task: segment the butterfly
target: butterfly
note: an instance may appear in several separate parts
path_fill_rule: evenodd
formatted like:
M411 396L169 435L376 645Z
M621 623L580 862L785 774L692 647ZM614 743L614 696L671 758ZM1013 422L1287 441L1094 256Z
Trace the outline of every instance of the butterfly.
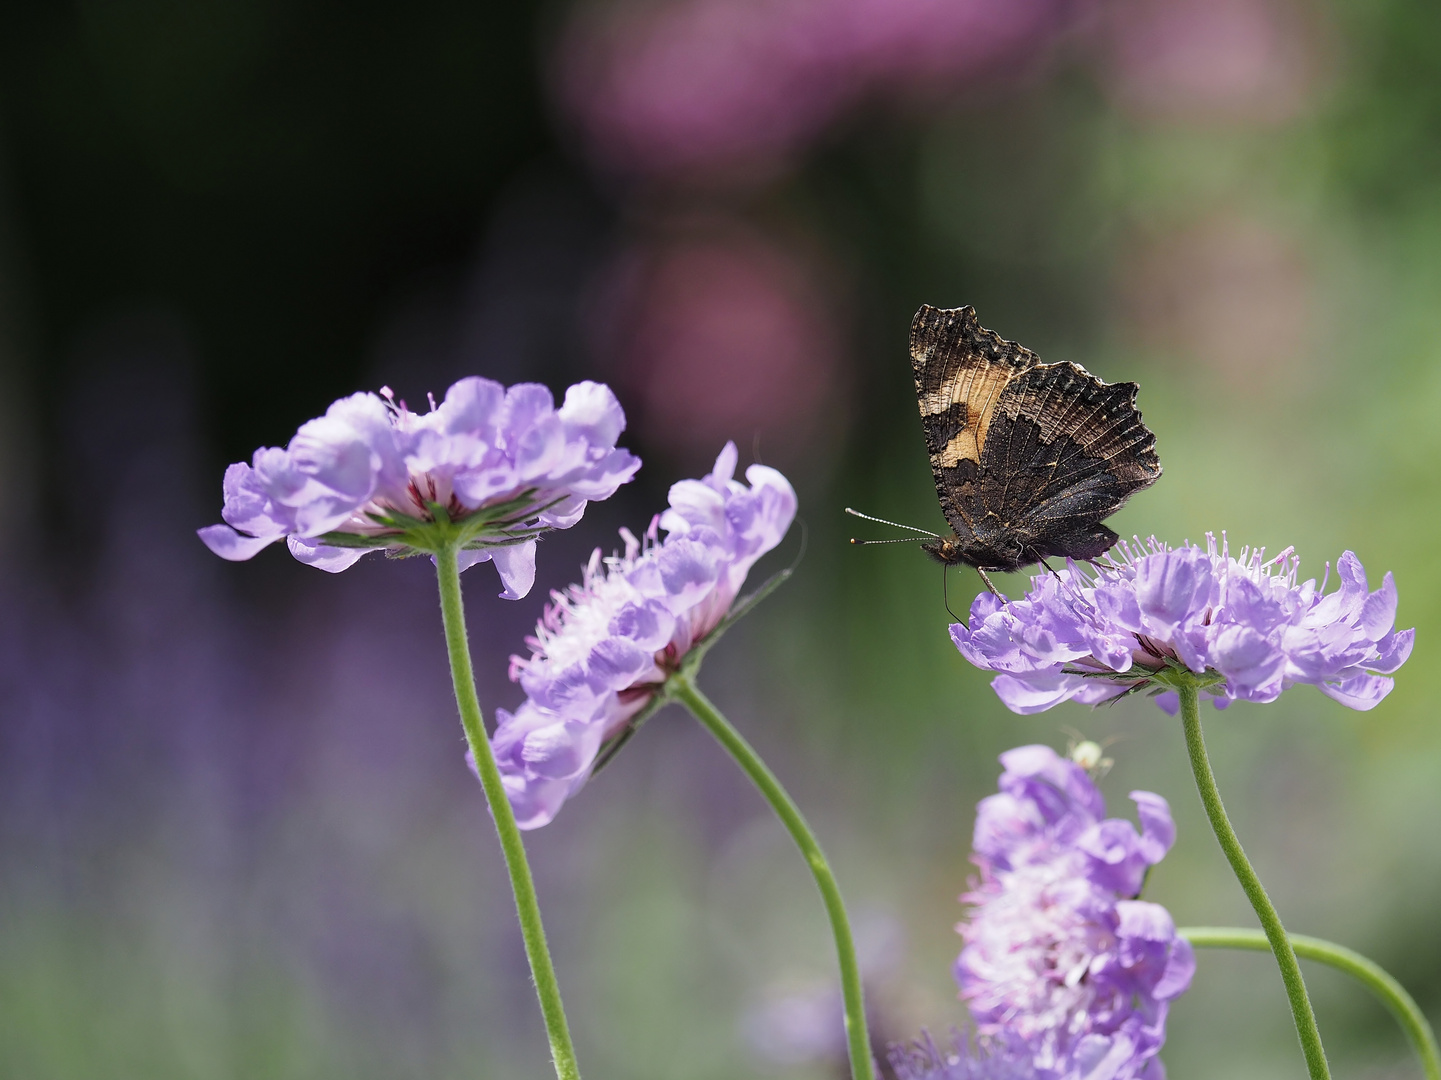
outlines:
M1072 363L1042 364L1033 352L980 326L972 306L945 310L923 305L913 320L910 337L911 360L923 429L941 509L952 533L923 542L922 549L944 565L972 565L990 587L984 571L1013 571L1053 556L1087 561L1101 556L1119 537L1101 521L1162 475L1154 438L1135 406L1138 386L1132 382L1107 384Z

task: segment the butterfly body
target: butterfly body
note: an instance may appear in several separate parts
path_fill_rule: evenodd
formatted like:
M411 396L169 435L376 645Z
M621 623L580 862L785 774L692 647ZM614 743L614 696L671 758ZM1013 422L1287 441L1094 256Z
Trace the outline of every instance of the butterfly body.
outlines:
M921 545L928 554L947 565L964 564L983 570L1013 571L1051 556L1084 560L1100 557L1118 537L1101 522L1135 493L1154 482L1162 474L1153 436L1135 407L1136 383L1106 384L1072 363L1042 364L1033 352L980 326L973 308L941 309L923 305L911 325L911 356L922 422L940 504L952 533Z

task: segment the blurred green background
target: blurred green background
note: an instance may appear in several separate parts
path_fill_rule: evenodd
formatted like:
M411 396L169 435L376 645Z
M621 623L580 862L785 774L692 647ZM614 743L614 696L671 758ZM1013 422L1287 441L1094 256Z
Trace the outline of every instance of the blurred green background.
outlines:
M808 538L797 578L712 653L702 683L788 784L827 847L855 917L881 1036L899 1039L963 1022L951 977L974 803L994 788L1002 749L1083 735L1112 741L1111 812L1138 786L1170 798L1181 833L1146 891L1185 924L1254 924L1193 796L1178 726L1146 702L1012 717L949 644L937 567L907 547L853 550L844 505L926 527L939 526L904 347L917 306L974 304L988 328L1111 380L1135 379L1166 473L1112 521L1120 532L1296 548L1309 575L1347 548L1400 585L1400 626L1419 626L1417 651L1377 710L1353 714L1308 688L1206 717L1213 759L1238 830L1290 928L1347 943L1383 963L1441 1021L1441 750L1425 685L1441 594L1432 543L1441 459L1441 10L1397 0L1123 0L1074 3L673 0L663 3L330 5L259 0L86 0L0 10L0 748L0 1074L24 1079L545 1076L545 1048L493 831L462 756L427 567L376 561L331 579L269 550L252 564L219 564L191 534L218 517L220 471L355 389L389 383L413 401L463 375L615 384L645 466L637 482L542 547L536 591L508 604L483 566L466 586L484 705L515 706L506 658L590 551L660 510L669 483L704 469L727 437L794 479ZM808 874L755 794L685 715L663 714L530 845L583 1067L598 1080L840 1076L829 938ZM1303 1077L1280 983L1265 957L1207 952L1172 1017L1165 1059L1172 1079ZM1307 971L1337 1076L1419 1077L1389 1016L1340 975ZM958 612L978 583L959 572L948 586Z

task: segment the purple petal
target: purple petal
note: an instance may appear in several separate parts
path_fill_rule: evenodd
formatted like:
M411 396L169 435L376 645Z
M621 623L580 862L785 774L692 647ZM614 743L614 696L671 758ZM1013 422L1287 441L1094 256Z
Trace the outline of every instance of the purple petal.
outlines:
M999 781L1000 789L1029 800L1039 808L1048 821L1053 823L1079 810L1089 817L1085 824L1105 814L1104 799L1084 769L1043 744L1033 744L1012 749L999 756L1005 770Z
M1160 979L1152 989L1152 996L1159 1001L1166 1001L1174 998L1185 992L1190 986L1196 968L1193 946L1185 937L1176 936L1172 943L1167 965Z
M1134 634L1142 631L1144 627L1133 583L1129 582L1098 586L1094 591L1093 599L1099 613L1107 624Z
M578 449L568 443L564 428L559 418L552 414L541 417L531 424L511 447L516 470L522 484L533 482L565 467L572 467L571 452Z
M1136 804L1139 818L1142 824L1141 848L1150 864L1159 863L1174 843L1176 830L1167 800L1155 793L1139 790L1129 792L1129 796Z
M527 595L533 586L535 575L535 541L531 540L524 543L476 549L463 550L457 553L458 572L462 572L480 563L493 561L502 581L504 588L499 597L511 600L520 599Z
M1135 585L1137 603L1147 630L1166 641L1176 629L1194 615L1199 615L1206 605L1212 588L1211 564L1199 549L1186 549L1147 556L1139 561L1136 568Z
M1285 614L1280 604L1263 591L1260 586L1249 578L1233 573L1227 578L1223 600L1227 619L1244 625L1263 634L1267 633L1283 620Z
M1373 708L1390 693L1395 682L1391 677L1363 673L1348 678L1338 683L1322 682L1317 685L1323 693L1346 706L1359 711L1368 711Z
M506 392L500 420L503 435L509 446L513 447L537 422L554 414L554 399L549 389L543 385L534 383L520 383L510 387Z
M1021 677L1005 674L999 675L992 681L991 686L1006 707L1019 715L1030 715L1048 710L1056 705L1072 698L1084 688L1085 681L1082 677L1055 672L1038 672Z
M718 561L715 553L708 546L698 542L682 539L662 547L656 558L656 566L667 597L667 603L674 612L694 605L700 597L708 593L718 579Z
M497 547L488 549L504 587L499 597L511 600L523 598L528 594L533 586L536 572L535 568L536 540L531 540L524 543Z
M733 441L728 441L718 455L708 480L718 485L723 485L732 480L738 461L738 453L736 445Z
M1410 656L1414 644L1415 628L1389 634L1377 643L1377 656L1364 665L1371 671L1380 674L1392 674L1402 666Z
M625 638L611 637L597 644L585 661L596 692L608 692L626 689L633 685L638 677L654 669L654 650L646 649Z
M649 600L641 604L627 603L611 621L608 628L611 634L629 639L648 652L654 652L670 641L676 627L676 618L669 608L658 601Z
M497 440L505 402L505 389L500 383L480 377L467 377L456 382L447 390L444 400L437 410L441 430L450 435L470 435L483 444L494 445Z
M523 830L533 830L550 823L575 787L574 781L565 780L546 780L514 773L505 773L501 778L518 827ZM476 772L472 763L472 772Z
M591 381L584 381L568 388L562 406L557 412L570 435L584 438L594 446L612 447L626 426L624 413L615 395L607 385Z
M567 477L564 482L566 489L586 499L597 500L608 498L623 484L631 480L641 466L641 460L625 449L613 449L608 451L597 461L590 463L578 473Z
M661 515L660 527L670 533L685 534L696 528L706 527L721 534L725 527L725 495L703 481L697 480L683 480L671 486L668 497L669 508Z
M1360 619L1362 629L1368 640L1375 642L1380 640L1393 630L1398 598L1393 575L1388 571L1384 577L1382 587L1369 595L1362 606Z
M528 732L523 741L521 757L529 773L546 780L572 779L588 770L593 762L600 746L601 734L597 726L573 721L564 721Z
M1209 650L1211 665L1227 677L1227 685L1237 688L1279 694L1281 690L1281 681L1286 662L1285 654L1251 626L1231 624L1220 627L1210 634Z
M216 524L197 530L198 535L212 552L229 561L242 561L250 559L261 550L280 539L279 535L268 537L256 537L244 536L228 525Z
M1121 819L1110 819L1094 824L1077 838L1075 846L1092 860L1091 879L1099 885L1123 896L1134 896L1140 891L1145 872L1149 863L1140 850L1141 840L1131 822Z
M353 565L371 549L333 547L314 540L291 535L287 540L287 544L292 555L299 561L330 573L339 573Z
M222 515L224 521L238 530L256 537L278 538L295 528L295 513L293 508L280 504L268 489L261 468L270 473L290 469L288 452L275 448L262 448L254 454L256 469L242 462L230 465L225 472L222 485L224 504Z

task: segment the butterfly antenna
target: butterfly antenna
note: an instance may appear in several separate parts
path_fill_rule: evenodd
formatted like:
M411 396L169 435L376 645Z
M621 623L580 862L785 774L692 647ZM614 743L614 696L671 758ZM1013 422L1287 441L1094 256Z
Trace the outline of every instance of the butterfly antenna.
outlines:
M998 598L1004 600L1006 599L995 586L984 570L979 567L975 567L975 569L990 592Z
M848 507L844 509L846 513L869 521L907 530L934 538L939 538L939 534L917 527L894 522L869 515Z
M917 543L922 542L919 538L909 537L904 538L882 539L867 539L851 538L849 543L855 546L865 546L881 544L910 543Z

